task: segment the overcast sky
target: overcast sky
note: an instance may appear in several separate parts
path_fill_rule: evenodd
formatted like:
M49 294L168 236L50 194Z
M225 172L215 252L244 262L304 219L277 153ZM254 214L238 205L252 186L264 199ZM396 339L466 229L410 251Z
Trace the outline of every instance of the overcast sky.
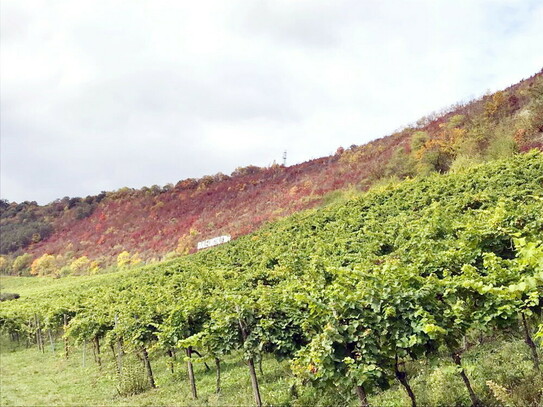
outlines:
M254 165L265 166L281 161L283 151L288 150L288 165L333 153L338 147L364 143L387 134L437 109L511 85L543 68L543 2L539 0L448 1L362 0L270 0L164 1L2 0L0 4L1 26L1 197L10 201L35 200L42 204L64 196L84 196L127 186L137 188L220 172L229 174L238 166Z

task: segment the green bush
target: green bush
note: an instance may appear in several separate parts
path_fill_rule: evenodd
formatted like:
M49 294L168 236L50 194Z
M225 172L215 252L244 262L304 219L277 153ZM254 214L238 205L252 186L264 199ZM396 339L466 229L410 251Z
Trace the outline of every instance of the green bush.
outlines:
M416 151L423 147L424 145L429 139L428 133L425 131L416 131L411 137L411 142L410 146L412 151Z
M474 166L482 163L483 161L481 157L476 156L462 155L458 155L452 163L449 170L452 173L456 173L464 171Z
M473 350L469 359L465 359L466 363L473 371L473 379L476 384L475 389L484 401L489 404L496 403L496 395L486 381L490 381L507 390L511 401L514 406L539 406L543 399L543 376L535 371L528 349L523 340L514 340L509 342L505 342L497 348L495 343L484 345Z
M487 156L492 159L501 159L510 157L518 151L517 145L513 137L508 135L499 135L490 141L487 151Z
M146 376L144 368L141 362L125 358L121 374L118 376L118 380L116 388L118 395L123 397L130 396L142 393L149 389L150 386Z
M28 253L25 253L15 258L12 267L14 274L22 276L26 276L30 275L30 269L33 259L32 255Z
M333 406L342 407L346 407L352 404L352 402L355 398L354 394L350 394L350 390L342 389L319 389L312 387L304 387L301 391L298 387L298 394L290 400L288 404L297 407L313 406L318 407Z
M428 405L443 406L466 406L471 404L468 393L456 367L452 365L447 365L438 367L429 373L426 383L423 402L426 401Z

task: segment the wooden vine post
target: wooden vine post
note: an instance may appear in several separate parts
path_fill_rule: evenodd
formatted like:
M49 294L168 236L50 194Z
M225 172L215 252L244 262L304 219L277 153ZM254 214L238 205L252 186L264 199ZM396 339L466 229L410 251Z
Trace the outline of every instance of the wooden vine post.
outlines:
M68 318L66 314L63 314L63 321L64 341L64 355L66 359L68 359L69 353L69 347L67 334L68 324Z
M197 399L197 392L194 373L193 369L192 358L192 351L193 353L192 347L189 346L186 350L187 360L187 365L188 375L190 383L192 395L194 399Z
M101 352L99 338L98 336L95 336L93 340L94 347L96 356L96 361L99 367L100 366L101 367L102 366L101 359Z
M254 359L252 356L247 359L247 364L248 364L251 381L256 407L262 407L262 402L259 388L258 379L256 373ZM243 342L245 343L248 335L243 323L240 318L238 321L242 336Z
M400 369L400 364L398 360L398 354L395 357L394 369L395 375L398 380L405 389L411 401L412 407L417 407L416 398L414 393L408 381L406 372Z
M43 337L42 334L40 321L37 315L38 314L34 314L35 325L36 333L36 340L38 347L39 350L43 353L45 352L44 345Z
M146 370L150 385L152 388L156 388L156 385L149 358L147 349L143 346L142 347L142 355L144 363L145 368Z
M123 351L122 343L120 337L117 337L116 343L117 349L116 355L117 357L117 370L120 376L121 372L122 374L123 361L124 349ZM117 330L118 328L118 314L115 314L114 319L114 329ZM114 353L115 355L115 350Z
M51 350L54 354L55 350L55 344L51 329L48 329L48 334L50 342Z
M474 391L471 385L470 381L465 372L462 365L461 357L459 352L452 351L451 356L454 362L459 368L459 373L468 391L473 407L477 407L482 406L480 401Z
M530 348L532 359L534 365L534 369L539 372L540 370L540 365L539 358L536 345L531 337L530 333L530 329L524 312L521 312L522 321L523 327L524 332L525 342L528 346Z
M221 368L220 359L216 357L215 356L216 374L216 392L218 395L221 391Z

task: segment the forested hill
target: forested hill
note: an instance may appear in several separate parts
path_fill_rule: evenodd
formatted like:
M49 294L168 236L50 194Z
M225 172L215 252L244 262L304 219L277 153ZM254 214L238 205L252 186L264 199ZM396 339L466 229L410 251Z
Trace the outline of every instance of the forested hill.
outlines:
M11 274L63 275L96 272L113 264L124 266L182 255L193 252L198 241L224 234L231 235L234 239L257 229L266 222L286 216L301 210L318 206L367 189L371 185L412 177L452 171L485 161L509 156L543 146L543 72L501 91L424 118L399 132L361 146L340 147L334 155L287 167L277 165L267 168L250 167L239 168L230 175L218 174L197 179L186 179L163 187L155 186L138 190L126 188L83 198L63 198L44 206L31 202L16 203L0 202L0 225L2 236L0 244L0 272Z

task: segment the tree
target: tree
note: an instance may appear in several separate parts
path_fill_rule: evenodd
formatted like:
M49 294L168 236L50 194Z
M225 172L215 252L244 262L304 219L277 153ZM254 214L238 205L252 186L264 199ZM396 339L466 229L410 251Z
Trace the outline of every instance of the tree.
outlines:
M87 256L82 256L71 263L69 267L71 271L72 274L74 274L78 275L83 274L89 271L91 267L91 262L88 258Z
M15 259L12 267L15 274L21 275L29 271L32 263L33 258L32 255L28 254L29 253L25 253L21 255L15 258Z
M131 260L129 251L122 251L117 257L117 267L122 270L122 269L126 269L130 264Z
M55 256L47 254L45 254L40 257L36 259L32 262L31 269L31 274L39 276L57 276L58 271L57 264Z
M11 262L8 258L4 256L0 256L0 273L5 274L9 274L9 273L11 270Z

